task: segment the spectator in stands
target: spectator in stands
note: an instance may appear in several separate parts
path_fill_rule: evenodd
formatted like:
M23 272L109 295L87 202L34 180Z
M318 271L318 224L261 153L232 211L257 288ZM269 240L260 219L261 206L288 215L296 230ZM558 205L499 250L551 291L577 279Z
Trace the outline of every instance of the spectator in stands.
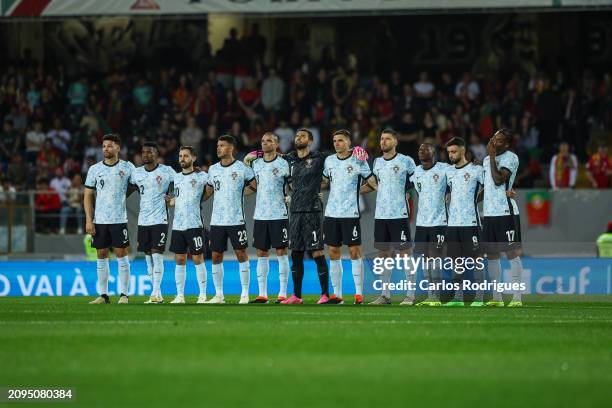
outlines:
M20 151L21 143L21 138L17 131L14 128L12 119L5 119L3 123L3 130L0 136L0 158L2 162L7 163L16 153Z
M256 120L259 116L261 109L261 92L256 87L256 82L252 77L248 77L245 81L242 89L240 90L238 98L238 104L241 109L244 116L250 121Z
M26 133L26 159L31 165L35 165L36 158L42 147L46 138L46 136L42 129L43 129L41 120L36 120L32 129Z
M52 188L58 193L62 207L68 205L67 193L72 184L70 179L66 176L62 168L59 167L54 170L54 176L51 180L49 184L51 188Z
M216 123L218 114L217 103L217 98L215 94L211 92L209 83L204 83L198 87L196 96L193 100L191 110L190 108L191 113L196 119L198 126L202 129L207 128L211 124Z
M15 202L17 197L17 191L15 187L11 182L11 180L5 177L0 177L0 204L7 204Z
M187 127L181 131L180 140L181 145L186 146L192 146L195 150L199 158L202 155L201 146L204 136L202 130L198 126L194 117L190 115L187 119Z
M455 96L460 98L465 95L471 101L475 101L479 97L480 93L480 88L477 82L472 79L470 72L464 72L462 79L457 84L455 88Z
M78 227L77 228L77 234L83 234L83 205L84 187L80 174L75 174L72 179L70 188L66 191L66 202L62 203L62 207L60 213L60 234L65 234L68 218L71 214L75 215Z
M586 172L587 177L591 183L592 187L600 189L609 188L612 186L612 160L608 155L608 148L606 142L600 142L596 153L591 157L586 166L587 174Z
M413 87L414 89L416 98L420 101L421 109L425 109L429 107L429 104L435 92L435 88L434 84L430 81L428 73L424 71L419 74L419 81L415 83Z
M478 161L482 162L487 155L486 148L485 144L482 142L476 133L472 133L469 139L469 150L472 154L474 159L478 160Z
M556 189L567 188L571 188L575 187L578 165L578 161L575 155L570 152L570 146L566 141L560 143L558 153L553 156L550 163L549 172L549 180L551 188Z
M287 121L284 119L280 119L279 126L274 130L274 134L279 138L279 149L281 153L285 153L289 152L292 148L295 134L294 130L289 127Z
M47 138L51 140L53 146L63 157L67 154L69 150L71 138L71 134L63 127L62 122L60 118L55 118L53 122L53 129L47 133Z
M68 91L68 97L70 105L70 112L76 114L81 113L86 103L89 91L88 83L86 78L82 77L71 84Z
M268 77L263 81L261 95L263 107L269 113L274 113L275 115L279 113L283 107L283 98L285 90L285 86L283 80L276 74L276 70L273 68L269 69Z
M43 172L47 177L49 172L59 166L61 161L60 156L56 149L52 145L51 139L46 139L44 143L42 148L39 153L36 160L38 170Z
M53 188L49 186L49 180L44 177L38 179L37 184L37 191L35 199L36 219L36 231L44 233L52 232L56 232L57 217L61 208L61 203L58 193Z
M27 163L25 163L21 154L15 154L11 159L7 172L8 177L18 190L22 190L25 189L28 180L29 170Z

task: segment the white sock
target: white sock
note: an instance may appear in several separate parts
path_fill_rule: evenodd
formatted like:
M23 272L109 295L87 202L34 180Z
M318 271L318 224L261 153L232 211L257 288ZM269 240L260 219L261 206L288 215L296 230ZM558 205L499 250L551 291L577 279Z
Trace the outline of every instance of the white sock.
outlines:
M415 297L415 289L410 289L410 287L415 288L416 280L416 271L411 268L407 268L406 270L405 268L406 281L412 286L408 286L406 292L406 297L414 301Z
M153 269L153 293L157 295L161 295L161 290L160 290L164 272L164 259L163 254L159 253L152 253Z
M259 296L268 297L267 292L267 279L269 271L269 257L257 257L257 267L256 271L259 291Z
M117 258L119 273L119 286L120 292L126 295L130 294L129 293L130 267L129 258L130 257L126 256L121 258Z
M97 274L98 278L99 290L100 295L104 294L107 295L108 293L108 283L110 271L109 258L102 259L97 259Z
M383 271L381 275L383 286L382 292L382 296L389 298L391 297L391 292L389 288L389 284L391 281L393 270L394 269L383 268Z
M363 266L362 259L360 258L355 260L351 260L351 265L353 278L355 285L355 295L363 295Z
M153 283L153 273L154 265L152 257L152 255L145 254L145 259L147 267L147 274L152 283Z
M250 265L248 259L247 261L239 263L240 278L242 289L241 293L241 297L248 296L249 292L250 274Z
M279 267L279 280L280 286L279 293L279 297L287 297L287 289L289 270L290 269L288 255L277 256Z
M512 279L514 284L518 284L522 283L522 276L523 268L521 258L517 256L509 261L511 265L511 273ZM522 295L520 289L513 292L513 300L520 301Z
M200 296L206 296L207 282L207 272L206 267L204 262L200 264L195 265L197 281L198 281L199 293Z
M186 278L186 265L177 265L179 264L175 265L175 279L176 283L177 295L184 295L184 291Z
M334 293L338 298L342 298L342 282L343 268L341 260L330 260L330 273L331 281Z
M213 281L215 289L216 296L220 296L223 297L223 280L224 272L223 263L218 264L212 264L212 273Z
M501 263L500 259L488 259L488 264L489 278L491 282L494 281L500 282L501 270ZM493 290L493 301L502 301L502 293L496 290Z

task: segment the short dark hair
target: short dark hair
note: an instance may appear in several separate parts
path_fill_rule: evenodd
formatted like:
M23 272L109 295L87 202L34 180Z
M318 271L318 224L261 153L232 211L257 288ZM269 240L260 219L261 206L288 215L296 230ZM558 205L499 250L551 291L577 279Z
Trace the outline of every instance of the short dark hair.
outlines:
M511 129L507 128L501 128L494 133L500 133L504 136L506 143L510 145L512 144L513 136L514 132Z
M118 134L113 133L109 133L104 135L102 140L105 141L111 141L119 145L121 145L121 140Z
M158 153L159 152L159 148L157 143L152 141L147 141L143 143L142 148L148 147L151 148L155 149Z
M313 141L314 139L312 132L307 128L299 128L296 133L297 134L299 132L306 132L310 141Z
M236 140L233 136L229 135L223 135L218 138L218 141L223 141L228 143L232 145L232 146L236 146Z
M451 146L463 146L464 148L465 144L466 144L464 139L460 137L453 137L446 143L445 147L447 148Z
M347 139L351 140L351 132L345 129L341 129L339 130L335 130L337 131L333 132L332 137L337 135L341 135L347 138Z
M392 135L395 139L397 139L398 133L394 129L390 128L386 128L381 132L381 136L383 134L388 134Z
M197 157L197 155L195 150L192 146L184 145L186 146L181 146L179 149L179 151L184 150L188 150L192 156Z

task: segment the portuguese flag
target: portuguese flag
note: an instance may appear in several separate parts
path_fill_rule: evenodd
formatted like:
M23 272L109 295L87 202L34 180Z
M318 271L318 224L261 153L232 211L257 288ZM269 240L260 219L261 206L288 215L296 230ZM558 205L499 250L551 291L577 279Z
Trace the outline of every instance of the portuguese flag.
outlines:
M550 197L548 191L535 191L527 193L527 209L528 221L530 225L545 225L549 223L550 215Z

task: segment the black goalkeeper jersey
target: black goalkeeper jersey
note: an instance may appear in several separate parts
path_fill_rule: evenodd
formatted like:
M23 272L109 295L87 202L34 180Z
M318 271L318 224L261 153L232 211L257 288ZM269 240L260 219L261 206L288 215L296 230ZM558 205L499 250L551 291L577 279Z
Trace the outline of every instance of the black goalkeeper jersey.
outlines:
M290 212L319 212L323 210L323 204L319 197L321 183L325 160L328 155L318 152L311 152L303 158L299 158L295 151L283 156L289 162L290 168L290 182L292 191L290 205Z

